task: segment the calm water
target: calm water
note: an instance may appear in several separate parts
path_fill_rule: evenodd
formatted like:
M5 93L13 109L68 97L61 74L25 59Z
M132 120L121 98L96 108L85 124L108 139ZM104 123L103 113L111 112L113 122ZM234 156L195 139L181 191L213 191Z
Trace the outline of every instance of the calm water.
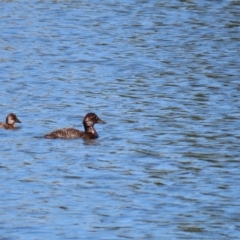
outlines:
M118 1L57 0L53 1L0 0L0 22L0 57L1 92L0 96L1 122L9 112L15 112L22 122L15 131L0 130L0 181L0 240L85 239L239 239L240 227L240 191L239 187L240 141L239 121L240 117L240 19L240 4L238 0L206 1L180 0L160 1L128 0ZM50 131L64 127L73 127L83 129L82 119L87 112L96 112L106 125L95 125L100 139L87 142L80 140L47 140L41 137Z

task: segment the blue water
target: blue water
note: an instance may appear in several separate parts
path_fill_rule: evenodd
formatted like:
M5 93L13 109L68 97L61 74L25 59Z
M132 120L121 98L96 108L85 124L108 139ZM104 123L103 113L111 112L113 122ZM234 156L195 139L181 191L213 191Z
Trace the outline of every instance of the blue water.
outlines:
M0 61L1 89L0 99L1 121L11 112L16 113L21 122L14 131L0 130L0 240L78 239L239 239L240 225L240 192L239 188L240 138L239 122L240 116L240 59L240 3L234 0L214 1L155 1L132 0L124 1L91 1L79 0L13 1L1 0L1 15ZM96 126L99 136L98 140L86 141L81 139L69 140L47 140L42 137L47 133L66 126L83 129L82 118L89 112L94 112L108 124Z

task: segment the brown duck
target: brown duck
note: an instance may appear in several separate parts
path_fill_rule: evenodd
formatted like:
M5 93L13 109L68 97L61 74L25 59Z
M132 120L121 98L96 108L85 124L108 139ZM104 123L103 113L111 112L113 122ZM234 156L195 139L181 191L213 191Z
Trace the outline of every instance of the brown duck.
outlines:
M90 139L94 139L98 138L98 135L94 127L95 122L96 123L100 123L104 124L107 122L102 121L96 114L92 113L88 113L84 118L83 120L83 124L85 131L85 132L72 128L65 128L57 130L45 135L44 137L50 139L62 138L65 139L77 138Z
M4 128L8 130L10 129L14 129L16 128L15 125L16 122L21 123L21 122L17 117L15 114L11 113L6 117L6 123L4 123L0 122L0 128Z

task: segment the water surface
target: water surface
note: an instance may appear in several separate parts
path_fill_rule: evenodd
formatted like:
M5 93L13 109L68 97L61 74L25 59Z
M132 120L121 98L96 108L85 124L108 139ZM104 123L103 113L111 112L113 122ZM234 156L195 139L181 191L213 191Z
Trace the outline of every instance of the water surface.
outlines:
M239 161L240 152L239 148L240 138L239 124L240 64L239 58L240 6L238 1L229 0L219 1L136 1L95 1L75 0L17 1L0 1L1 7L0 69L1 79L1 122L9 112L15 112L23 124L17 124L19 128L13 131L0 130L0 169L1 173L0 204L0 238L10 240L45 239L239 239L240 222ZM83 129L82 118L89 112L96 112L106 125L95 125L100 139L86 142L80 139L70 140L47 140L42 137L50 131L64 127Z

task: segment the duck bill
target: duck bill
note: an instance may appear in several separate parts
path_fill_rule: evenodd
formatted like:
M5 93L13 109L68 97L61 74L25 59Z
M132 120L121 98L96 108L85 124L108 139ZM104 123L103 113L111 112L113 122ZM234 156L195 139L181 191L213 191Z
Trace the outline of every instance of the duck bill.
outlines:
M101 120L101 119L98 118L97 123L105 124L106 122Z
M17 118L14 120L19 123L21 123L21 121Z

